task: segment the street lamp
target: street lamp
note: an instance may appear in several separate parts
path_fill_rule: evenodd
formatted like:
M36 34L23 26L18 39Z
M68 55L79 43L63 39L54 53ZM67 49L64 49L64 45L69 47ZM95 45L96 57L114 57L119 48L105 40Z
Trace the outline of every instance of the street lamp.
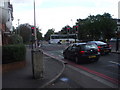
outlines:
M35 5L35 0L34 1L34 29L35 41L35 48L37 48L37 38L36 25L36 18Z

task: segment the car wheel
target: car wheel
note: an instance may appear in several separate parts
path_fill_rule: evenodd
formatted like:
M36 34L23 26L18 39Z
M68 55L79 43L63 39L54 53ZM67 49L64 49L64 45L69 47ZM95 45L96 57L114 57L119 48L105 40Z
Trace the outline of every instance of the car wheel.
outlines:
M64 59L66 59L68 58L64 55L63 54Z
M78 64L79 62L79 60L77 56L75 59L75 63Z
M94 62L98 62L99 58L98 58L94 60Z

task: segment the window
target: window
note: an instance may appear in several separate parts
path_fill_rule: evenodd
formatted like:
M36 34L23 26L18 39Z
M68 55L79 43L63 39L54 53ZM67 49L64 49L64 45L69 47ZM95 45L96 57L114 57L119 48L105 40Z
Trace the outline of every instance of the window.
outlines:
M0 7L4 8L2 7L4 7L4 2L2 1L0 1Z
M67 50L72 50L72 46L71 46L67 48L69 49Z
M77 47L75 46L73 46L71 50L72 51L76 51Z

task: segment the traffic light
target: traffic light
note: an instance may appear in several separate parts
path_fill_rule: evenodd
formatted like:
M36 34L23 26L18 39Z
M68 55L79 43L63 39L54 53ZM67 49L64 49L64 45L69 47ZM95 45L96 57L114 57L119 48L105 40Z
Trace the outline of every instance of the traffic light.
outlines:
M31 29L32 34L34 34L34 28L36 27L32 26Z

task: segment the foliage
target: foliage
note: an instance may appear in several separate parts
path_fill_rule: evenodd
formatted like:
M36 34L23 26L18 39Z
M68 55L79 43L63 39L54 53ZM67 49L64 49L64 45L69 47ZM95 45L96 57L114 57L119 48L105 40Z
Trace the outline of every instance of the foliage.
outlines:
M50 40L50 36L52 33L53 35L55 30L52 28L53 29L48 29L47 33L44 35L44 39L47 41Z
M23 43L30 43L31 41L31 40L35 39L32 35L32 30L31 29L32 25L30 25L26 23L27 24L22 24L18 27L18 31L20 35L21 35L23 39ZM41 33L39 28L37 27L36 26L37 36L38 41L39 40L43 40L42 33ZM34 34L34 31L33 32Z
M84 19L77 19L76 26L75 24L72 28L68 25L63 27L61 31L59 31L59 34L65 34L70 33L68 34L74 33L78 33L78 39L81 40L104 40L108 39L109 40L110 38L115 36L115 32L117 25L116 21L113 19L109 13L105 13L102 15L98 14L95 16L96 15L91 15ZM68 31L67 28L70 28ZM75 27L78 26L77 28Z
M18 31L20 35L20 37L21 35L23 39L23 43L29 43L30 42L31 34L31 29L29 24L22 24L18 27Z
M68 25L66 25L66 26L62 28L62 30L58 33L63 34L67 34L70 33L68 34L72 33L72 28Z
M42 33L39 31L37 31L37 39L40 40L38 41L43 40Z
M22 44L23 42L23 41L22 37L16 34L14 34L10 36L10 39L9 44Z
M99 14L95 16L93 15L88 16L86 19L78 19L76 25L80 26L78 28L78 33L79 39L93 40L97 40L101 39L106 40L104 39L109 39L114 36L114 33L117 26L115 21L114 21L109 13L104 13L103 15L99 15Z
M26 49L24 45L22 44L18 45L4 45L2 48L2 63L5 64L19 61L25 60L26 53Z

